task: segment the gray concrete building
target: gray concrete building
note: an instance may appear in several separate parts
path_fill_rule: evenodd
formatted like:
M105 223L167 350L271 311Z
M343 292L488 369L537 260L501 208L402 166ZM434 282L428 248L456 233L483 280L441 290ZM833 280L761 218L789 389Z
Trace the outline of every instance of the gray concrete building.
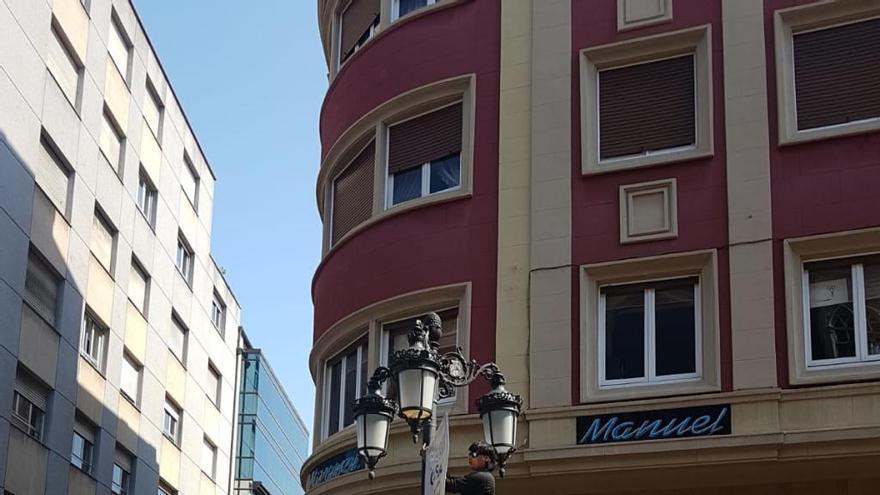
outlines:
M134 493L141 494L228 494L234 416L236 355L240 307L210 253L214 176L129 0L4 0L0 2L0 491L13 495Z

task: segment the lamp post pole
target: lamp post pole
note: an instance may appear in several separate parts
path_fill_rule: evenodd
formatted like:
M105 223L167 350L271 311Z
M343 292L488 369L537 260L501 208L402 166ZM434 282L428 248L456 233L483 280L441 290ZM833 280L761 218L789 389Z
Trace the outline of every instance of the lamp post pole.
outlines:
M504 377L495 363L480 364L464 357L460 348L445 354L439 354L439 340L442 334L441 320L436 313L429 313L416 322L408 336L409 347L393 352L390 368L381 366L375 370L368 383L368 393L353 403L357 432L358 452L364 458L371 480L375 475L375 466L386 453L391 420L395 414L407 421L415 443L421 436L421 486L423 495L426 483L427 449L431 442L433 431L433 415L438 398L453 397L456 388L464 387L481 377L489 381L492 389L476 401L483 424L485 440L496 452L501 478L505 473L505 464L515 450L517 421L522 405L521 397L506 390ZM382 384L390 381L389 389L396 399L386 398L382 392Z

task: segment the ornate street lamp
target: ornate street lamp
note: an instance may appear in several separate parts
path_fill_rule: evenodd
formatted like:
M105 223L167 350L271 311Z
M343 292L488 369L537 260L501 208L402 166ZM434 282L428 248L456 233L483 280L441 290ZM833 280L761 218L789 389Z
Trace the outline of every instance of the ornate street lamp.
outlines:
M373 480L375 466L386 453L391 421L395 412L409 424L415 442L421 432L422 440L423 471L425 464L425 450L430 440L431 421L436 399L453 396L455 388L464 387L481 375L491 383L492 390L478 399L477 404L484 427L485 440L497 453L500 476L505 475L505 464L515 450L517 423L522 404L521 397L506 390L504 378L495 362L479 366L475 360L466 360L460 349L440 356L438 351L439 341L442 332L441 321L437 313L429 313L415 324L408 337L409 347L395 352L391 358L391 367L378 367L369 381L367 395L356 400L353 405L357 426L358 451L365 460L369 473L369 478ZM389 379L393 381L399 404L381 395L382 384Z

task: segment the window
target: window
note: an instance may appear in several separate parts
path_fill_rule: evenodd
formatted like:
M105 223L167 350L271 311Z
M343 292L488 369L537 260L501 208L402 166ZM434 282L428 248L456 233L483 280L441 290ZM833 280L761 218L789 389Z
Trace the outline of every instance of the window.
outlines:
M178 242L176 258L176 264L177 268L188 284L192 284L193 267L194 255L192 250L186 240L180 235L178 239Z
M87 310L84 316L83 325L82 338L80 346L81 350L81 355L97 369L103 372L105 351L107 342L108 329L100 324L96 318Z
M643 284L604 287L600 289L599 318L599 344L600 386L617 386L692 379L699 378L701 371L699 353L701 349L700 332L699 282L694 278L688 278Z
M129 77L129 68L131 56L131 46L118 18L115 12L113 12L108 39L108 51L112 60L122 76L124 80L128 81Z
M141 380L141 373L142 367L130 357L127 353L123 356L120 383L120 391L124 397L135 405L139 405Z
M352 0L342 12L339 18L340 48L340 65L348 59L372 37L378 27L380 19L380 0Z
M849 258L808 263L804 265L804 300L805 304L804 325L806 349L808 366L844 365L849 363L880 362L880 255L857 258Z
M794 77L798 131L845 124L880 118L880 87L876 83L880 61L880 53L872 47L880 45L880 17L822 29L801 31L793 34Z
M28 435L38 440L42 440L43 426L49 391L27 372L20 368L17 371L10 422L18 427Z
M164 108L156 90L153 84L148 80L146 86L143 108L143 113L144 119L157 141L161 141L160 137L161 131L162 119Z
M112 275L113 271L112 266L116 232L108 220L96 209L94 213L93 220L90 247L92 253L105 269Z
M179 445L180 439L180 419L183 412L166 398L163 423L163 434L176 445Z
M418 319L422 318L422 314L417 316L382 324L382 339L383 351L380 359L381 365L388 366L391 361L391 357L395 351L409 347L408 336ZM458 345L458 322L459 308L452 308L436 312L441 319L442 325L442 333L439 343L439 352L442 354L455 351ZM444 399L454 399L454 395Z
M429 5L431 5L437 2L437 0L394 0L392 8L392 18L395 20L408 14L409 13Z
M652 61L623 67L600 70L598 75L599 101L599 146L600 162L634 156L647 155L696 146L695 57L693 53L657 61Z
M208 475L213 480L215 476L216 454L216 447L204 436L203 441L201 460L200 466L203 472Z
M152 228L155 224L155 217L157 201L157 190L142 168L139 174L137 196L137 207Z
M326 436L330 436L354 422L353 412L351 408L352 401L366 393L367 371L367 347L365 343L360 343L334 359L328 362L325 375L325 406L327 422L325 430Z
M117 462L113 466L111 482L111 493L118 495L124 495L129 493L129 486L130 472L124 468Z
M55 327L57 322L58 305L61 283L61 278L56 273L32 248L29 254L25 285L24 301L49 324Z
M181 178L181 186L186 196L195 209L198 203L198 199L199 177L192 162L186 153L184 156L184 166L182 167Z
M63 216L69 217L69 208L72 186L71 178L73 171L62 157L45 133L41 137L40 158L37 163L39 168L36 174L38 183L47 196Z
M162 480L160 478L159 485L157 491L157 495L177 495L178 491L175 490Z
M707 25L679 31L634 39L603 46L589 48L581 51L581 111L582 173L589 174L709 156L713 153L711 126L712 108L709 38Z
M213 364L209 362L208 369L208 378L207 395L215 406L220 406L222 381L222 378L220 373Z
M130 270L128 288L128 296L134 305L142 314L146 314L148 296L149 278L145 271L137 261L133 258Z
M215 291L212 299L211 316L211 321L213 325L221 334L224 326L226 306Z
M74 422L74 429L72 442L71 459L71 464L86 473L91 473L94 462L95 428L77 416Z
M53 21L46 62L49 71L70 103L76 108L79 89L81 70L81 65L69 47L59 29Z
M168 343L169 349L181 363L185 365L186 351L186 347L188 331L185 325L179 319L176 314L172 314L172 323L169 330Z
M459 188L461 180L462 120L462 103L458 103L390 126L388 133L389 150L387 163L388 177L386 208L414 199L442 192L455 190Z
M121 166L123 158L123 143L124 137L122 132L109 114L109 111L105 109L102 119L102 124L99 139L99 147L103 154L117 174L121 174Z
M332 198L332 244L338 242L343 236L354 228L370 218L373 207L373 203L375 148L375 142L371 141L346 167L333 181Z

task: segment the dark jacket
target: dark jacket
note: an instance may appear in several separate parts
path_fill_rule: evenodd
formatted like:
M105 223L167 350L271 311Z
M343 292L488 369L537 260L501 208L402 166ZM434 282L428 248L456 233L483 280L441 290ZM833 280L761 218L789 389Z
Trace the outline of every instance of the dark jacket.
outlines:
M458 493L464 495L495 495L495 479L491 472L481 471L474 471L460 478L448 477L445 486L446 492L453 493Z

